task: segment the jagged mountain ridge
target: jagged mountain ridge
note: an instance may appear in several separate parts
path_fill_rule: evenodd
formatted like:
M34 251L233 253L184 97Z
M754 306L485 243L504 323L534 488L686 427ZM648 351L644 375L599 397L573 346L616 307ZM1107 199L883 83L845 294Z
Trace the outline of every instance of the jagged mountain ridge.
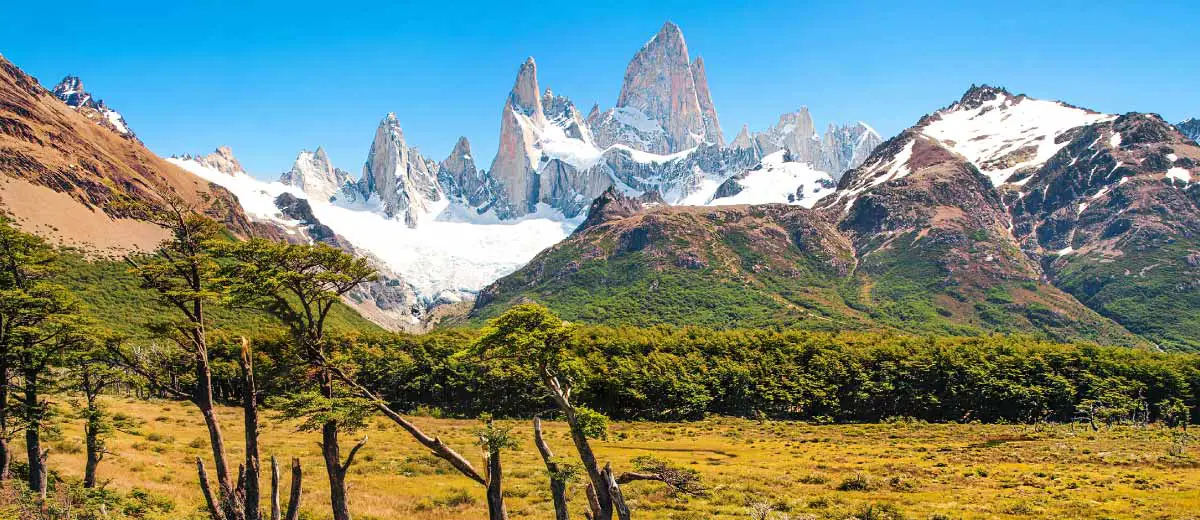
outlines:
M67 75L52 90L53 94L68 106L83 114L86 118L119 134L135 140L136 136L121 114L115 110L108 107L103 100L96 99L88 92L84 88L82 81L79 77Z
M677 305L661 310L637 307L638 296L662 303L686 294L678 280L691 279L723 294L726 289L746 292L742 300L729 295L710 299L736 325L788 322L811 326L812 315L788 311L794 305L844 326L886 327L920 331L1037 331L1059 339L1084 338L1127 344L1152 344L1171 349L1199 349L1200 325L1193 316L1200 270L1197 166L1199 147L1154 114L1110 116L1056 102L1041 101L985 86L972 88L958 101L921 119L916 125L878 147L861 166L845 174L835 195L819 201L810 218L826 239L846 242L845 269L816 280L807 275L776 278L780 267L754 245L771 242L767 237L739 239L738 220L715 210L685 224L677 214L668 219L678 225L666 234L660 225L667 208L624 212L618 221L627 225L619 236L587 228L484 291L473 313L484 317L507 304L528 299L542 301L576 319L645 323L689 323ZM612 307L629 304L639 309L637 316L615 316ZM714 257L700 244L722 243L731 250ZM599 295L594 303L577 298L577 285ZM683 251L704 251L695 259L671 254L684 242ZM747 143L750 134L744 130L734 142ZM638 294L665 288L669 295Z

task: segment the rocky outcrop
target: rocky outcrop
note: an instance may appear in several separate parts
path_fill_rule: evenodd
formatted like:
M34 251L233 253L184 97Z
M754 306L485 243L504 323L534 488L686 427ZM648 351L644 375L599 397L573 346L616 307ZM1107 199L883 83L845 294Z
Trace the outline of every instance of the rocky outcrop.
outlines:
M240 173L244 174L245 170L233 154L231 147L227 146L220 146L211 153L197 156L185 155L179 158L186 160L193 160L201 165L215 170L228 175L234 175Z
M1177 129L1193 141L1200 142L1200 119L1196 118L1192 118L1188 120L1181 122L1176 125Z
M315 200L328 201L350 181L349 173L343 170L334 168L323 148L319 146L315 152L306 150L299 153L291 169L280 176L280 183L299 188L311 198Z
M655 122L665 131L665 143L643 151L661 154L670 154L691 148L704 142L709 134L685 40L679 27L668 21L653 38L643 46L627 66L624 82L616 104L616 108L634 111ZM702 62L698 68L703 73ZM707 85L702 88L707 93Z
M469 141L464 137L460 137L450 155L439 164L438 178L444 192L450 199L468 206L485 210L489 208L495 199L497 188L493 179L476 168Z
M133 139L137 138L125 121L120 113L108 107L103 100L96 99L84 89L81 79L75 76L67 76L52 89L52 93L66 104L82 114L90 120L113 131L122 136Z
M415 227L420 219L433 211L436 203L446 199L438 182L438 164L426 158L405 143L403 132L394 113L388 113L378 127L359 184L358 189L367 200L377 200L383 212L390 218L401 218L411 227Z
M735 138L730 144L730 147L739 150L753 150L757 155L761 153L757 149L757 145L749 130L748 125L743 125L741 129Z

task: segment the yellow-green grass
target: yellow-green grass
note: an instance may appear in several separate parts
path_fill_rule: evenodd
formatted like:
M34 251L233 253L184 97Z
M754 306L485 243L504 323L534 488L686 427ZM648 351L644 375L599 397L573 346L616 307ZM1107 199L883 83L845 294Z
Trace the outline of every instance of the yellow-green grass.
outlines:
M1169 453L1176 433L1159 427L1120 426L1095 432L1083 427L914 423L830 425L717 418L691 423L612 423L609 440L594 442L601 460L611 461L617 471L631 469L630 459L647 454L699 471L712 492L707 498L674 498L657 483L633 483L624 488L638 519L748 518L747 505L762 500L795 518L854 518L873 505L875 513L898 511L908 518L1197 518L1200 513L1200 446L1188 446L1182 455ZM376 418L366 430L343 437L343 451L364 435L370 437L349 474L350 504L357 519L477 519L485 516L483 487L459 475L384 418ZM174 500L177 509L164 518L199 518L200 497L194 461L198 455L210 461L206 432L200 416L189 403L109 398L110 409L145 420L136 434L120 433L109 443L112 452L100 466L100 477L116 490L142 488ZM521 445L503 454L507 502L511 518L554 518L544 466L533 446L529 422L504 421ZM293 424L278 422L267 412L262 429L263 459L276 454L284 467L291 456L300 456L305 470L304 510L314 518L328 518L328 490L315 433L296 432ZM50 468L70 477L79 477L83 467L81 425L64 419L60 438L50 443ZM418 417L413 420L430 434L438 435L477 462L481 450L473 444L475 421ZM240 410L228 407L219 411L233 461L243 457ZM548 443L564 458L575 455L562 423L547 423ZM583 518L583 487L577 482L571 488L572 517ZM865 476L867 490L842 490L844 482Z

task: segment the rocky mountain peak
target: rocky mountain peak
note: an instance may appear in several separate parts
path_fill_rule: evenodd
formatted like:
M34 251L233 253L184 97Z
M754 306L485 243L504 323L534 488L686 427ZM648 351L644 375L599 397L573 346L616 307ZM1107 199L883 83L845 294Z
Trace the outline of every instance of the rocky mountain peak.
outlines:
M388 113L380 123L366 161L358 189L366 200L376 198L387 216L402 219L411 227L415 227L422 216L433 210L433 203L444 199L438 180L438 167L436 163L423 157L415 150L406 145L403 133L395 113Z
M723 147L725 143L724 136L721 130L716 110L708 86L706 72L702 56L697 56L691 66L692 73L699 103L703 117L706 132L705 142Z
M698 89L687 47L680 29L673 23L667 21L656 35L637 52L627 67L623 85L615 107L636 113L624 115L625 119L646 119L656 122L666 133L664 142L651 144L645 151L662 154L675 153L698 145L706 141L711 132L706 126L704 110L701 105L699 89L708 94L707 84Z
M977 108L987 101L991 101L1001 96L1012 97L1014 96L1006 89L1002 87L994 87L986 84L980 85L973 85L966 91L957 104L965 108L972 109Z
M80 78L76 76L68 75L61 80L52 90L53 94L69 106L76 108L83 106L90 106L95 109L97 104L89 93L87 93Z
M135 137L132 131L125 122L121 114L107 107L103 101L96 99L93 95L86 91L80 78L76 76L68 75L61 80L52 90L53 95L89 119L123 136L131 138Z
M542 111L541 98L538 84L536 63L533 57L528 57L519 69L517 78L509 97L509 103L512 108L518 110L527 115L536 119L541 117Z
M744 124L735 138L731 143L732 148L744 150L747 149L754 149L755 145L749 129L748 125Z
M349 182L349 173L343 170L334 168L323 148L319 146L315 151L304 150L299 153L290 170L281 174L280 182L284 184L297 187L304 191L310 198L317 200L328 201Z
M193 159L198 163L228 175L234 175L240 172L245 173L244 169L233 154L231 147L224 145L219 147L213 152L203 156L198 156Z
M1200 142L1200 118L1192 118L1176 124L1176 128L1186 136L1194 141Z

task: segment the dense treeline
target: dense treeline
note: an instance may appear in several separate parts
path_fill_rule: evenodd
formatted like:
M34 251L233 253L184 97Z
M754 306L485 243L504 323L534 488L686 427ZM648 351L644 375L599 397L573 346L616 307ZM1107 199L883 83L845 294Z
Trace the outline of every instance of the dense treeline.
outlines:
M911 417L931 421L1021 422L1087 420L1114 421L1181 420L1183 407L1197 418L1195 395L1200 394L1200 355L1168 354L1086 344L1057 344L1025 336L953 337L928 338L886 334L751 330L718 331L694 328L614 328L584 327L574 332L578 401L615 419L688 420L710 414L838 421L877 421L893 417ZM464 417L486 413L527 417L551 408L533 372L504 360L484 360L463 353L474 338L471 331L448 331L423 336L387 335L359 338L355 353L360 379L400 408L412 411L424 408Z

